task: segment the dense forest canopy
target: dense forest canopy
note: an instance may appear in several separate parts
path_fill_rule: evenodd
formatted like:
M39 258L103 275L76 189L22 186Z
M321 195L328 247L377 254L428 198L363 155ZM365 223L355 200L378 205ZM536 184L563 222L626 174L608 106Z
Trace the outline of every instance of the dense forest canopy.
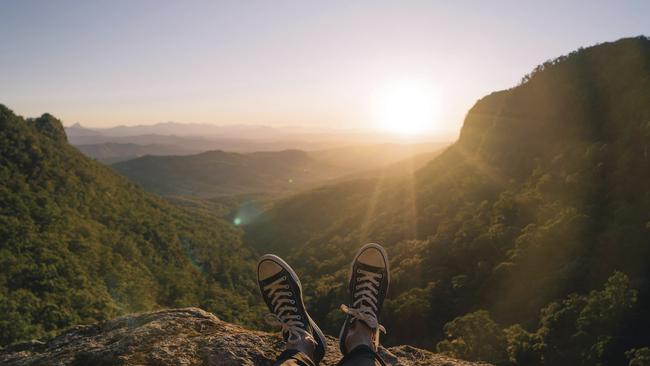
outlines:
M257 222L246 227L246 242L261 251L277 251L298 267L318 319L339 320L338 304L345 300L344 282L349 258L360 243L371 240L384 244L392 258L393 283L383 319L389 330L387 341L434 347L457 356L500 363L563 365L627 364L628 360L647 356L650 339L650 264L650 101L650 40L642 36L582 49L539 66L516 87L485 96L468 112L459 141L410 177L398 179L372 179L347 182L314 190L280 201Z
M213 216L178 208L143 190L103 165L84 156L67 143L60 121L47 114L35 119L23 119L0 104L0 315L0 345L47 336L72 325L97 321L121 314L161 307L198 306L216 312L221 318L254 325L258 320L256 303L254 275L254 259L240 241L241 231Z

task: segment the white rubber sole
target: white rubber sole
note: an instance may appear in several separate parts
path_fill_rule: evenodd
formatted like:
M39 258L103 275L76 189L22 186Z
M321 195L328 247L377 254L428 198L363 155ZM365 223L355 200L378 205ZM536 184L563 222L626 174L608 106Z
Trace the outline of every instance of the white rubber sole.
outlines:
M327 340L324 334L311 317L308 313L305 305L303 299L303 289L299 278L292 268L282 259L276 255L270 254L265 254L258 260L258 264L265 260L270 260L277 263L279 265L289 273L293 280L297 283L300 290L300 300L311 327L319 338L324 348L324 354L327 350ZM258 278L258 284L259 282L259 276ZM258 272L259 275L259 269Z

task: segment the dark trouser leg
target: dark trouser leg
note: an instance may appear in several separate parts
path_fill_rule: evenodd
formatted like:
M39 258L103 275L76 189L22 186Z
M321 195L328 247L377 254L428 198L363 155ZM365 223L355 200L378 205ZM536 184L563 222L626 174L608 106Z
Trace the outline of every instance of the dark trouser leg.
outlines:
M312 360L304 354L297 350L289 349L282 352L274 364L274 366L315 366Z
M362 345L355 348L346 355L338 364L338 366L381 366L385 364L382 359L369 347L365 345Z

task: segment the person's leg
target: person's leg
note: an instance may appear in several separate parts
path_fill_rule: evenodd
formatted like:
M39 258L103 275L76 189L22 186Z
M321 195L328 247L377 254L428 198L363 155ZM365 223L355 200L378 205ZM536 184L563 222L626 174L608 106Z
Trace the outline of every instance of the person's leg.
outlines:
M311 358L305 354L297 350L293 349L288 349L280 354L278 358L274 364L274 366L315 366Z
M359 347L364 346L372 350L377 349L378 341L379 334L377 329L374 330L362 321L356 321L350 325L347 334L345 338L345 346L346 350L352 350Z
M361 345L354 348L341 359L337 365L340 366L385 366L385 364L379 356L371 347L365 345Z
M341 330L339 341L341 352L344 356L339 365L358 365L362 366L371 365L383 365L384 363L377 353L379 345L379 336L381 331L385 331L378 321L378 317L388 290L389 280L389 270L387 254L379 244L366 244L359 250L352 263L349 287L350 299L349 305L342 305L341 309L348 315Z
M258 264L258 282L262 296L270 311L267 317L269 324L281 327L283 338L286 344L286 348L276 361L276 365L314 366L318 364L324 356L326 348L326 340L322 332L311 318L307 312L302 297L302 288L298 277L288 264L275 255L263 255Z

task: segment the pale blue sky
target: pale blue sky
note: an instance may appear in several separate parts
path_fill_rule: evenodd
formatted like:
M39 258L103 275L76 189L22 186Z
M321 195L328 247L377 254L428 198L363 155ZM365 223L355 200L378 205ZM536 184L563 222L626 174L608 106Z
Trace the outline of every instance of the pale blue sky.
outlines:
M401 79L418 80L439 90L443 101L439 120L435 121L440 130L457 130L468 107L488 92L513 86L537 64L583 46L641 34L650 35L650 1L378 1L136 1L50 1L10 0L0 2L0 101L21 115L34 116L46 111L61 117L67 125L76 122L91 126L109 126L119 124L145 124L171 120L181 122L288 124L364 127L373 126L371 95L374 91Z

